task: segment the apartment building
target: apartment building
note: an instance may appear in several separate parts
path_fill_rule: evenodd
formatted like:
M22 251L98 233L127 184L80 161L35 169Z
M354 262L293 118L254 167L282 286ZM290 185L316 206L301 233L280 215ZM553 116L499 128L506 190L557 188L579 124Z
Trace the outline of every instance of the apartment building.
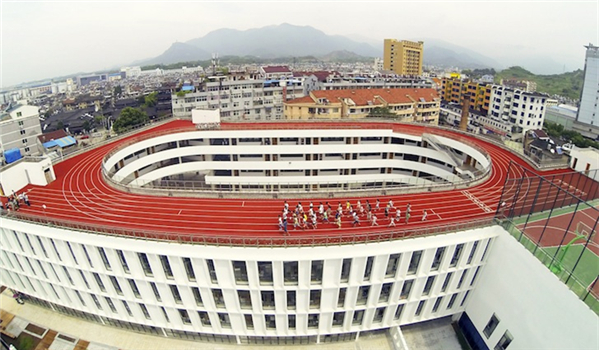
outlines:
M172 108L174 117L190 117L192 109L205 109L209 110L220 109L223 120L256 120L283 119L283 105L284 101L306 96L310 89L316 88L317 78L313 76L294 77L274 79L268 79L257 73L239 73L235 72L227 75L210 77L193 87L193 92L172 94Z
M548 98L547 96L539 93L527 92L502 86L492 85L491 98L492 103L488 114L493 120L506 122L514 126L521 128L523 132L532 129L541 129L543 125L546 111L545 105Z
M285 119L331 119L362 118L368 117L376 108L385 108L402 122L420 122L438 125L440 102L437 92L433 89L369 89L323 90L312 91L305 97L285 102Z
M586 54L583 86L580 99L580 106L576 117L575 130L579 132L584 136L595 139L599 136L599 109L598 105L599 97L599 47L589 44L586 48Z
M8 109L0 115L0 150L2 154L2 162L4 165L4 152L10 149L19 148L22 155L31 155L38 154L38 150L36 142L37 137L42 134L39 117L38 107L21 104L17 104Z
M389 70L401 75L422 75L423 59L423 41L414 42L405 40L399 41L395 39L384 39L384 61L383 66L385 70Z
M466 95L470 94L470 108L484 114L488 114L491 98L491 84L489 84L467 80L463 80L456 76L451 77L446 77L442 79L441 97L444 101L462 105Z

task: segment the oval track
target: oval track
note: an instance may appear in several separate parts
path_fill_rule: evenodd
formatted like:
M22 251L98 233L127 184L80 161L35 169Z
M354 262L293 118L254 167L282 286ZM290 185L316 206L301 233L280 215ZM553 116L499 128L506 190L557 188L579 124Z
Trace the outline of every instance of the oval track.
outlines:
M281 236L276 225L284 201L271 199L221 199L165 197L133 194L119 191L107 185L101 175L101 164L104 156L111 150L123 143L141 135L136 135L111 143L54 165L57 180L45 187L28 186L32 207L23 207L21 211L25 213L80 222L84 224L117 227L125 229L195 235L210 235L248 237L266 237ZM429 227L492 217L500 197L510 160L529 168L522 159L500 147L469 136L469 140L487 151L492 159L492 172L488 180L481 184L467 189L468 193L459 190L380 196L381 203L385 203L390 199L401 209L403 218L407 203L411 203L412 213L409 224L402 221L395 229ZM341 231L331 224L320 224L316 230L294 231L290 224L290 235L322 235L379 233L391 230L382 208L376 214L379 220L379 227L368 227L364 216L360 227L352 227L350 217L344 217ZM187 127L194 131L191 121L174 121L141 133L148 134L166 130L180 130ZM340 199L313 198L314 206L329 201L334 210L340 200L345 206L345 201L350 200L354 205L359 198L364 203L367 199L374 205L375 197L350 197ZM424 131L423 126L401 125L401 131L417 133ZM523 201L529 188L520 189L518 201ZM428 221L421 222L422 212L428 210ZM305 124L285 123L285 127L292 128ZM480 206L472 200L472 196L485 205ZM305 208L310 199L301 199ZM359 127L366 123L352 123L352 126ZM292 208L298 201L288 201ZM46 204L47 210L42 210L42 204ZM263 124L265 129L273 124Z

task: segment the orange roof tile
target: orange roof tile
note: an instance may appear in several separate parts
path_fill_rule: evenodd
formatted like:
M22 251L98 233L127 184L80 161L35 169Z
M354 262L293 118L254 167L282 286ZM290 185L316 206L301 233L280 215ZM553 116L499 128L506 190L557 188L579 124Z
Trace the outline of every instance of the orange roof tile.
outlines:
M310 103L315 103L314 99L312 99L312 97L308 95L300 98L298 98L291 100L285 102L285 104L293 104Z

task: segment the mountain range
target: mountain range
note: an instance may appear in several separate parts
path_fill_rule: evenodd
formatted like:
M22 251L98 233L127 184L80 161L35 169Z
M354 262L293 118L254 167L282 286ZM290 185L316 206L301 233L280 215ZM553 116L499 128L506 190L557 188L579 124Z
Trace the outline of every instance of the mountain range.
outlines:
M159 56L146 60L134 62L134 64L143 66L158 64L168 64L210 59L212 53L216 53L220 56L256 56L266 60L275 58L286 57L314 56L328 61L332 57L383 57L383 42L364 42L364 38L351 39L347 37L338 35L328 35L321 31L309 26L297 26L285 23L283 24L245 30L226 29L219 29L211 32L202 37L192 39L185 42L176 42ZM462 68L503 68L495 60L471 50L435 39L418 39L424 41L424 63L439 66L456 66Z

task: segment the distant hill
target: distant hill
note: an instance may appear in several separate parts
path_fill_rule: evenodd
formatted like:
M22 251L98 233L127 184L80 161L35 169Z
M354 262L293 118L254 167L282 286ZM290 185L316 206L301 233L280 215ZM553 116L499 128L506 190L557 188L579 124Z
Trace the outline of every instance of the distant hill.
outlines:
M318 57L320 61L331 62L367 61L375 57L383 57L383 41L377 44L370 40L366 43L363 37L359 37L355 40L340 35L328 35L321 31L309 26L297 26L285 23L283 24L245 30L226 29L219 29L211 32L202 37L192 39L184 43L175 43L161 55L152 59L143 61L138 65L168 64L208 59L212 53L216 53L220 56L235 56L239 57L252 56L263 60L287 57L295 58L310 56ZM436 39L425 39L424 63L445 67L454 66L461 68L502 68L499 64L492 59L468 49Z
M519 66L515 66L498 72L495 76L495 80L497 83L502 79L513 79L534 81L537 85L537 91L553 95L555 94L564 96L575 100L579 99L582 88L584 76L584 71L580 69L572 72L550 75L536 75L529 71Z

